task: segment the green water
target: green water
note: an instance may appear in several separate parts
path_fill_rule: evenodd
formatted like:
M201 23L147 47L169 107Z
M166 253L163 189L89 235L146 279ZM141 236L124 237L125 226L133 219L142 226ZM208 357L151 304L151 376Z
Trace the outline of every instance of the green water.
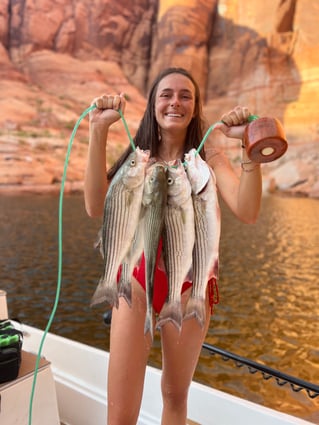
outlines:
M223 209L220 277L219 281L220 303L216 306L206 342L319 385L319 261L319 201L308 199L273 197L263 198L261 215L256 225L245 225L238 222L227 210ZM10 316L44 329L54 303L57 277L57 222L58 198L46 196L2 196L0 205L1 288L7 291ZM65 197L63 228L63 265L61 298L51 331L107 350L109 342L109 329L102 322L104 307L89 309L89 301L100 276L102 264L99 254L92 247L101 221L89 219L85 214L82 196ZM250 374L246 368L237 368L231 361L226 362L203 351L196 373L195 379L218 389L309 420L319 424L319 398L311 400L304 391L298 393L290 391L289 386L279 387L274 380L265 381L260 374ZM154 366L161 367L160 342L157 333L149 363Z

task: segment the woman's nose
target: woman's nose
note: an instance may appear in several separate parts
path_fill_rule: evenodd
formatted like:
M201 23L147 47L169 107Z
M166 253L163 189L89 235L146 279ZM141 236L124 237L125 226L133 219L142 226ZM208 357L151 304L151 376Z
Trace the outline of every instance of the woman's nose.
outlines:
M178 95L173 95L171 99L171 106L179 106L180 102L179 101Z

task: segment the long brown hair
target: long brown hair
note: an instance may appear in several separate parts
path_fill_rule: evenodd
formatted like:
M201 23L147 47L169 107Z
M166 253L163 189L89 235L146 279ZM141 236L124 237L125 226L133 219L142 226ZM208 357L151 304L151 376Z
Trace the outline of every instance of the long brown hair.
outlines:
M152 85L149 92L146 109L134 138L134 142L135 146L139 146L141 150L150 150L150 157L158 155L159 139L158 126L155 115L155 104L157 89L160 81L165 77L174 73L180 74L185 76L192 82L195 89L195 104L194 115L187 129L186 141L184 149L184 154L193 148L197 149L203 138L204 122L202 110L202 104L199 86L189 71L183 68L171 67L164 70L157 76ZM111 179L133 150L130 144L121 156L114 164L107 174L108 179ZM204 159L204 150L202 149L200 153Z

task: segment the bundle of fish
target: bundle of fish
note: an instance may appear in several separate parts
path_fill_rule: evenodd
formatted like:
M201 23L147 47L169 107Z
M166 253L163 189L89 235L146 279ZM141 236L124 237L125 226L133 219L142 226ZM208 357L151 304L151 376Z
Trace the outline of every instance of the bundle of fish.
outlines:
M104 271L97 288L92 298L91 305L107 302L111 306L118 307L120 295L131 305L131 280L133 271L144 251L145 259L146 302L147 308L145 323L145 333L152 332L154 274L156 266L158 247L161 239L164 266L168 282L168 295L163 307L159 314L157 324L158 328L169 320L181 329L183 319L195 317L201 326L204 326L206 314L205 300L207 281L212 277L217 278L220 231L220 212L217 195L215 177L213 171L194 149L186 154L184 164L180 161L169 164L157 161L149 157L149 152L140 150L137 146L113 178L105 199L103 223L100 238L100 250L104 260ZM182 286L185 280L192 281L192 290L183 316L181 301ZM118 269L122 271L118 279Z

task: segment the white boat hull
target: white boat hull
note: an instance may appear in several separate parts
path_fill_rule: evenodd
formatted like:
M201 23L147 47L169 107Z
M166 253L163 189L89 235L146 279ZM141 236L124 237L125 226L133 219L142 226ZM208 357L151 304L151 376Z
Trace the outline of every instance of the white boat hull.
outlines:
M47 333L42 353L50 363L55 381L60 419L63 424L74 425L105 425L107 408L106 395L107 370L109 354L105 351L49 333ZM192 382L189 395L188 416L192 421L201 425L233 425L237 424L254 425L310 425L311 423L289 415L284 414L198 383ZM162 406L160 388L161 370L148 366L146 374L144 392L138 425L160 425ZM41 342L43 331L23 324L22 329L25 334L23 345L23 349L27 351L37 353Z

